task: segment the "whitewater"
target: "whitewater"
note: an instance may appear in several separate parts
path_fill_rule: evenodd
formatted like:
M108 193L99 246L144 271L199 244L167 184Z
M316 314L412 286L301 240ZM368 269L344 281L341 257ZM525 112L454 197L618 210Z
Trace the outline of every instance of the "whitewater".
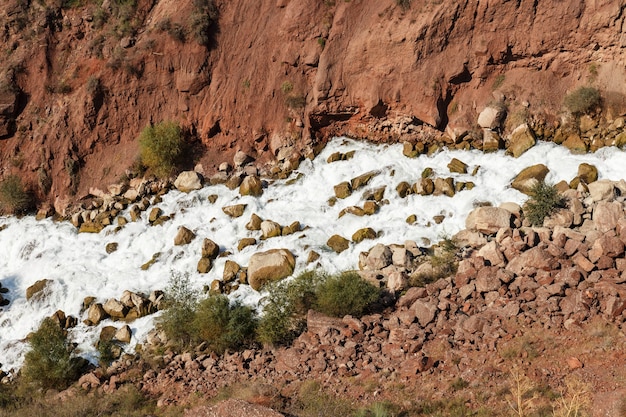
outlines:
M596 165L601 179L619 180L625 177L626 153L616 148L604 148L592 154L573 155L566 148L542 141L516 160L502 152L486 154L479 151L443 150L431 156L424 155L411 159L402 155L402 145L376 145L344 138L334 138L315 160L304 160L298 169L286 180L269 181L261 197L244 196L222 185L208 186L190 193L170 191L157 206L173 218L160 226L150 226L147 219L150 209L143 213L140 221L129 223L118 231L111 225L98 234L79 233L69 222L56 222L50 219L36 221L34 217L0 217L0 264L0 283L10 291L4 295L11 303L0 309L0 370L10 373L19 369L28 346L25 340L28 334L37 329L41 320L60 310L79 319L79 325L69 331L69 338L77 344L76 353L97 363L96 343L103 325L120 327L125 323L106 320L94 327L81 323L87 316L81 309L85 297L92 296L103 303L110 298L119 299L125 290L146 294L154 290L165 290L173 275L187 275L197 290L222 277L224 263L229 259L245 267L253 253L276 248L288 248L296 257L296 273L317 266L330 273L357 268L358 254L378 243L391 244L414 240L420 245L427 246L464 228L466 215L479 203L488 202L496 206L504 202L523 203L528 197L510 187L511 180L525 167L543 162L550 170L546 182L569 181L577 175L578 166L583 162ZM410 195L401 199L394 188L402 181L417 182L426 166L432 168L436 177L452 177L457 181L474 182L475 188L458 192L454 197ZM259 240L260 232L247 230L245 226L253 213L285 226L299 220L303 230L292 235ZM388 201L375 215L359 217L349 213L339 218L341 210L350 206L362 206L364 192L386 185L384 197ZM366 240L338 254L325 245L329 237L338 234L349 239L356 230L369 226L381 234L376 240ZM333 205L328 202L334 195L333 186L370 171L377 172L367 186ZM217 258L210 273L200 274L196 269L204 237L219 243L220 251L232 254ZM153 327L158 313L129 323L134 337L125 350L131 353ZM230 297L256 308L263 295L243 284ZM26 301L26 289L40 279L52 280L44 296ZM174 238L181 226L191 229L197 236L189 245L174 246ZM466 163L470 174L477 167L477 175L450 173L447 164L455 157ZM221 208L232 204L247 204L244 216L230 219ZM326 163L332 153L356 151L351 160ZM246 237L255 237L259 243L237 251L238 241ZM311 249L322 255L316 263L307 265L306 260ZM147 271L139 268L158 252L162 254ZM109 255L104 248L111 242L118 243L118 250ZM405 220L412 214L418 221L410 226ZM433 216L446 216L440 225L433 221ZM208 195L218 195L217 201L211 204Z

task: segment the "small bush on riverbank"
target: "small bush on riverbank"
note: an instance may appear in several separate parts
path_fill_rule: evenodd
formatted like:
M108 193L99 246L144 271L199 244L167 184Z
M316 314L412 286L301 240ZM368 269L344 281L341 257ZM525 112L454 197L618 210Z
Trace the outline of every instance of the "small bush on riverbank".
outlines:
M79 360L71 356L69 343L63 330L50 318L45 318L41 324L38 330L32 334L29 340L31 348L26 354L22 373L23 383L45 389L53 388L62 389L68 386L78 377L80 369Z
M544 219L554 213L557 209L565 207L565 200L563 197L558 191L555 186L542 182L538 182L531 190L531 196L524 206L524 213L529 222L534 226L539 226L543 225Z
M259 341L266 344L288 344L306 328L306 316L309 309L315 309L325 314L338 317L342 317L347 314L361 316L368 306L379 299L380 290L360 278L357 273L349 272L331 276L315 271L308 271L289 281L281 281L269 286L267 301L259 324L258 335Z

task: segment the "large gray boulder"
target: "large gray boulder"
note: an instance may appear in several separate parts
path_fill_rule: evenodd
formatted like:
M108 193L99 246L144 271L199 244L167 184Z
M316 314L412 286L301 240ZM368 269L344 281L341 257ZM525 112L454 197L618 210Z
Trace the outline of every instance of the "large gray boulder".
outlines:
M288 249L274 249L267 251L254 254L250 259L248 267L248 281L250 286L257 291L265 284L285 278L289 276L293 273L295 266L295 257Z

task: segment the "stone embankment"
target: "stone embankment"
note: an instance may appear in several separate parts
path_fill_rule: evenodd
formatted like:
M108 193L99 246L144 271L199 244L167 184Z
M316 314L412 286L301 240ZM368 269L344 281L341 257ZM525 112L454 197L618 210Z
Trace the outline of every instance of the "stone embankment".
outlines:
M195 351L177 355L171 352L122 357L104 372L93 372L80 379L81 386L109 392L126 383L134 383L145 392L159 398L159 405L184 402L192 392L213 396L222 387L245 381L259 381L289 390L290 384L307 379L321 380L337 388L343 379L406 382L446 365L456 356L471 351L497 351L502 344L520 335L524 326L536 325L548 329L576 331L592 318L600 317L621 327L626 319L626 263L624 256L626 239L625 188L623 182L599 181L564 192L568 205L545 220L541 227L531 227L519 206L504 203L501 207L478 207L467 218L467 228L453 237L459 249L452 258L445 258L439 248L430 256L410 242L400 245L376 245L360 259L361 275L390 289L382 301L381 310L361 317L330 318L310 310L307 317L307 330L296 339L291 346L271 349L251 349L219 356L205 352L200 345ZM452 262L458 261L458 271L437 280L437 256ZM435 343L444 343L446 350L434 351L428 347ZM411 281L426 283L421 287L410 286ZM164 341L163 337L151 339L156 345Z

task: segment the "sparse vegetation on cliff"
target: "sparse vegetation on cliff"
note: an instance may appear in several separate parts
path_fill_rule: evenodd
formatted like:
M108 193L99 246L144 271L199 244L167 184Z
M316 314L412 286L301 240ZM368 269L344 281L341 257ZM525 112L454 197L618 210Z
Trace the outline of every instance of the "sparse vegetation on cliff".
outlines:
M24 213L32 208L34 203L32 195L24 186L20 177L15 175L11 175L4 179L0 184L0 209L5 212L16 214Z
M572 114L578 115L590 112L600 105L601 98L599 90L594 87L584 86L575 90L564 98L564 105Z
M142 132L140 136L140 150L142 163L156 175L162 177L172 174L179 162L182 152L183 144L182 131L178 123L170 121L168 122L162 122L153 126L147 126Z

